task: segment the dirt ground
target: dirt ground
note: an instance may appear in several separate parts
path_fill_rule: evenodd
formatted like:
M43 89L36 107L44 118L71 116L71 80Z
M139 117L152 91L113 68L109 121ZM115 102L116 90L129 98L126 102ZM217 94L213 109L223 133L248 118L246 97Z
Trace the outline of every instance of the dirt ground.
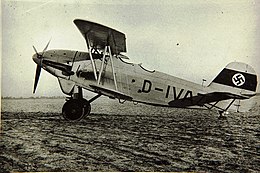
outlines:
M98 113L98 108L89 116L78 122L67 122L60 117L60 113L46 112L2 112L2 128L0 146L0 164L1 172L18 171L36 171L40 172L47 171L171 171L176 172L180 171L213 172L260 172L260 106L248 113L232 113L228 115L226 119L218 119L218 115L214 112L194 110L172 109L162 109L146 107L139 106L136 112L121 114L111 114Z

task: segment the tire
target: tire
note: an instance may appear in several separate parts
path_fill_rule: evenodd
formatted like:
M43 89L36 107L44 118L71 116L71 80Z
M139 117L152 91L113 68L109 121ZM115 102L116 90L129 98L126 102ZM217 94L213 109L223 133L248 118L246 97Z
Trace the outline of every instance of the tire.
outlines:
M91 106L89 102L87 100L83 99L82 99L84 110L84 116L88 116L90 114L91 110Z
M73 99L69 100L63 105L62 112L63 117L67 120L72 121L77 121L83 118L85 114L85 108L84 106L85 104L86 103L81 100L77 99Z

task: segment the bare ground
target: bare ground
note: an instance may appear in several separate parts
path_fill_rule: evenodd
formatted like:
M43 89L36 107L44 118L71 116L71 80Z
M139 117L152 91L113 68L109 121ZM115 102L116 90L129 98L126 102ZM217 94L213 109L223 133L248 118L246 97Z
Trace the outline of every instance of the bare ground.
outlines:
M229 114L226 119L218 119L218 115L213 112L193 110L172 109L153 115L146 114L116 115L99 114L95 113L78 122L68 122L62 119L59 113L27 112L2 112L2 129L0 145L0 164L1 172L18 171L175 171L191 171L222 172L260 172L260 123L259 108L247 113L237 113Z

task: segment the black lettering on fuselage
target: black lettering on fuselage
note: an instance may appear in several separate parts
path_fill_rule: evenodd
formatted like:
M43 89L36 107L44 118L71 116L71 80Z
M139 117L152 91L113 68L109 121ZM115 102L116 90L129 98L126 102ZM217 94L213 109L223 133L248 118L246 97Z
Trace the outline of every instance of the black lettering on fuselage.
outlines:
M185 95L184 98L184 99L188 99L189 100L191 104L193 104L193 100L192 91L190 91L188 90Z
M166 98L168 98L170 89L170 86L168 85L166 93Z
M161 88L155 87L155 90L158 91L163 92L163 89Z
M193 94L192 96L192 91L188 90L187 89L186 93L184 89L180 89L178 93L176 86L175 88L173 85L172 89L173 87L173 93L172 91L173 97L174 100L178 100L184 98L182 99L186 99L188 98L192 100ZM166 91L166 93L165 98L169 98L170 93L170 89L171 87L172 86L168 85ZM185 94L183 98L183 96L184 92Z
M184 88L183 90L182 88L178 94L177 96L176 89L174 86L173 88L174 100L178 100L181 96L182 92L183 94Z
M173 99L176 100L184 100L189 99L192 103L192 98L193 96L192 91L189 90L179 89L173 86L168 85L166 91L166 93L165 98L169 98L171 87L173 88L172 95L173 93ZM149 93L151 91L152 87L152 82L150 80L146 80L146 78L143 83L142 89L137 92L142 93L140 92L144 93ZM154 87L156 88L154 90L163 92L163 89L159 88Z
M152 85L151 81L148 80L144 80L143 86L141 91L145 93L149 93L151 90Z
M192 91L190 91L188 90L185 95L184 98L192 98Z

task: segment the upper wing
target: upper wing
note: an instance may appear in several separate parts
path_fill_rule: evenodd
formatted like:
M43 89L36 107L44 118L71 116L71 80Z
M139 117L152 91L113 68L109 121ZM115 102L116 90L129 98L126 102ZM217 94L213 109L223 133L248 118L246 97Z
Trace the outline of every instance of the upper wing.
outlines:
M95 47L98 49L104 49L108 44L111 48L112 54L118 54L121 52L126 52L126 41L125 34L118 31L114 29L104 26L103 25L88 21L79 19L75 19L74 22L77 27L86 40L87 41L88 41L90 45L89 46Z

